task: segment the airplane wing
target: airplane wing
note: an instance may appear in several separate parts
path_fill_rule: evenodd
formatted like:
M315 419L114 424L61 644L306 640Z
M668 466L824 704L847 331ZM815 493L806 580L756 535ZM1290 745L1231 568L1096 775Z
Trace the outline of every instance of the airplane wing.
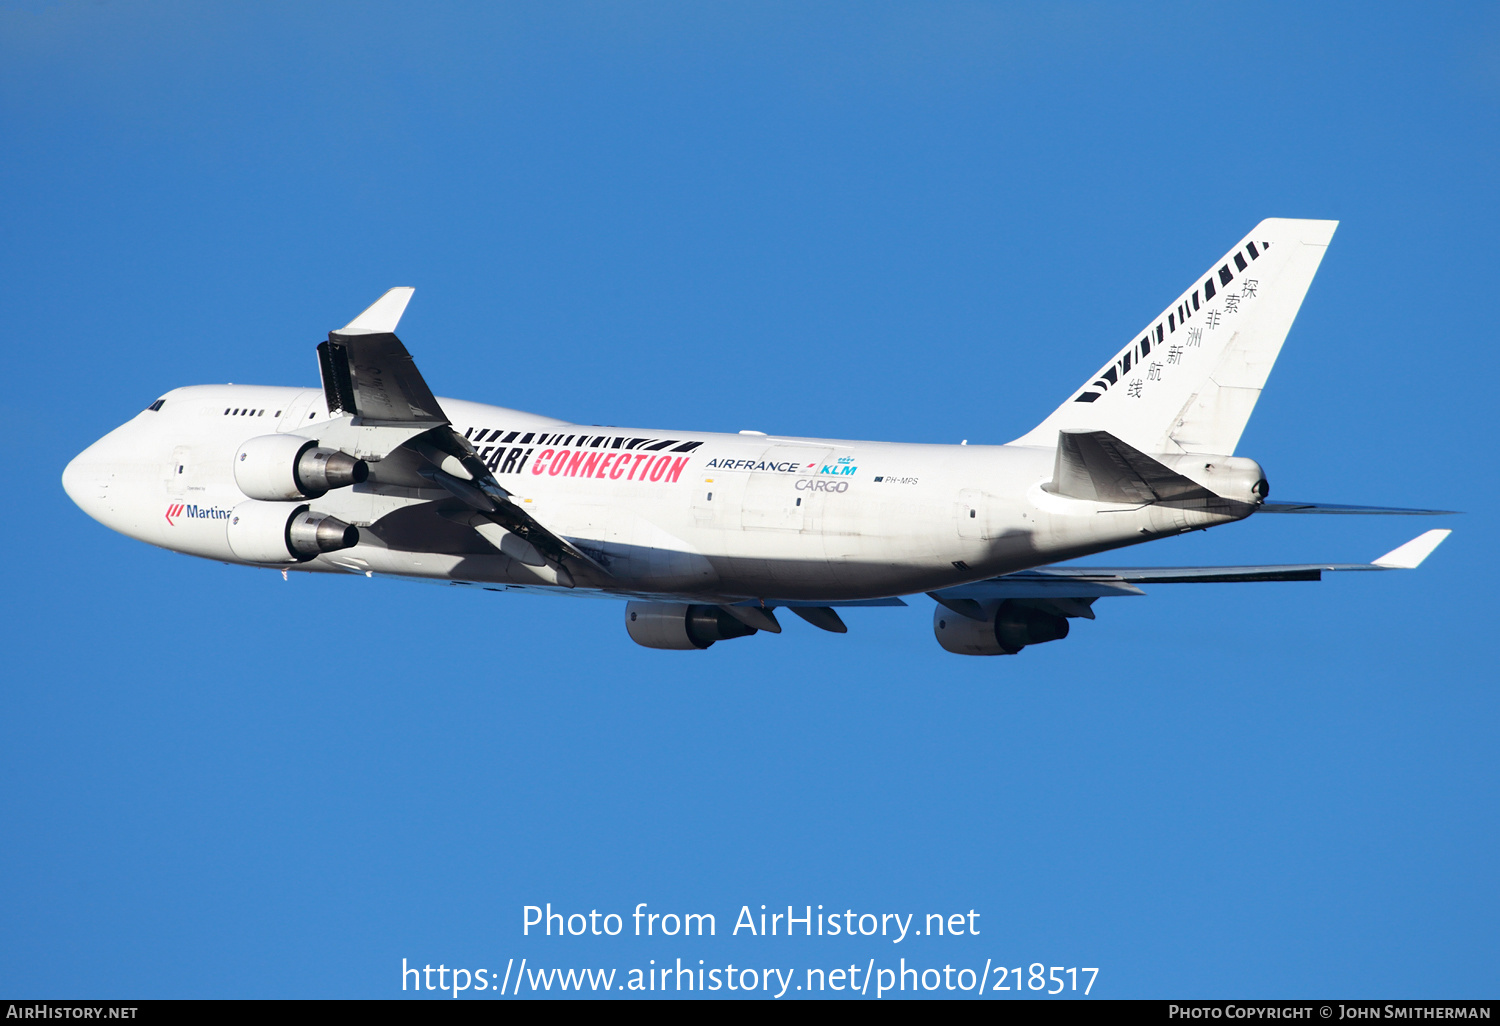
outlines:
M346 326L329 333L328 340L317 347L325 396L330 414L350 416L370 425L447 425L449 421L394 331L415 289L408 287L392 288Z
M330 333L327 341L319 344L318 353L327 407L335 420L318 428L320 440L377 463L404 446L427 461L417 473L431 484L446 490L473 512L461 518L495 548L531 566L551 566L560 584L574 586L566 563L583 564L606 577L610 574L595 560L540 524L501 486L465 438L456 431L394 331L415 289L401 287L390 289L348 325Z
M1443 528L1426 532L1369 563L1352 564L1326 563L1247 566L1153 567L1097 567L1049 566L928 593L935 601L961 615L975 617L982 612L983 603L1017 599L1069 617L1093 618L1092 603L1099 597L1146 594L1138 585L1174 583L1239 583L1273 581L1319 581L1324 572L1414 569L1452 532Z

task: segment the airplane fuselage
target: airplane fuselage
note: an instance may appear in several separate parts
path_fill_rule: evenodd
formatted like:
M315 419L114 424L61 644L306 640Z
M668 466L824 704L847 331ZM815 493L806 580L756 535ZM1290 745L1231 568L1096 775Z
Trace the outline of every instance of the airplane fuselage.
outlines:
M1031 446L931 445L577 425L512 409L441 398L442 409L515 502L598 563L572 567L575 586L628 596L692 601L767 600L871 600L942 588L1239 519L1243 516L1153 504L1143 506L1080 500L1051 493L1056 450ZM464 507L399 459L371 462L369 479L308 501L307 506L359 527L359 544L301 562L266 564L240 558L231 546L227 529L246 496L235 480L235 454L251 438L284 433L315 439L332 421L321 389L225 385L179 388L77 456L63 477L68 492L89 515L119 532L164 548L221 561L311 571L381 574L526 587L559 586L553 570L506 556L464 523Z

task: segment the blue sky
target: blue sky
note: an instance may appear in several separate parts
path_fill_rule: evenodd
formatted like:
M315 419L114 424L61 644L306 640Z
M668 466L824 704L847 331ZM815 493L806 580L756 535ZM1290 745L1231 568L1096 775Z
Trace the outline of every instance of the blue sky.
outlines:
M1098 966L1101 996L1494 996L1497 820L1493 423L1500 19L1491 5L491 4L50 4L0 3L0 334L6 359L5 615L0 622L0 992L20 996L397 996L401 964L646 968L650 960L833 968L845 964ZM393 284L418 288L400 332L436 392L596 423L936 442L1005 442L1031 427L1257 221L1270 215L1342 221L1239 451L1266 466L1276 497L1464 509L1452 537L1419 572L1252 586L1152 586L1149 598L1105 603L1065 641L997 660L949 656L931 638L930 606L850 612L844 638L802 625L693 656L635 648L615 603L492 595L380 581L301 579L189 559L113 535L70 504L58 480L68 458L172 386L213 381L316 385L315 343ZM1386 518L1267 517L1122 553L1123 564L1367 561L1433 524ZM726 937L742 904L906 913L980 911L980 935L889 941ZM715 913L715 939L522 938L523 905Z

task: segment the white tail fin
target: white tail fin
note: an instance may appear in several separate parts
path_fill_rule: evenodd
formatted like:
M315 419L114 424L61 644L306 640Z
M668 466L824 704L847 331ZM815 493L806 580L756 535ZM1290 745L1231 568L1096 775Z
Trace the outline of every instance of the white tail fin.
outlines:
M1335 221L1272 218L1263 221L1046 420L1012 444L1054 447L1062 429L1104 430L1145 453L1183 453L1232 455L1337 225Z

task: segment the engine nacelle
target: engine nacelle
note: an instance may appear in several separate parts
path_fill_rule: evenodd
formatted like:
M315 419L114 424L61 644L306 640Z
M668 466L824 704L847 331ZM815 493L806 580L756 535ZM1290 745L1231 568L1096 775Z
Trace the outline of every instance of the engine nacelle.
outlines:
M1016 654L1025 646L1065 638L1069 632L1069 623L1064 617L1008 600L982 607L987 619L978 620L956 613L940 604L935 609L933 627L938 642L946 651L967 655L993 655Z
M626 607L626 624L629 635L636 643L649 648L675 650L707 649L716 641L748 636L757 633L755 629L741 622L714 605L629 601Z
M228 543L232 552L243 561L259 563L285 563L306 561L320 554L353 547L359 540L359 529L332 516L310 512L309 506L301 505L289 510L284 503L251 500L235 506L227 523Z
M241 491L250 498L269 501L284 501L319 497L331 490L362 482L368 478L368 464L340 450L319 447L316 441L294 435L277 434L252 438L241 446L234 459L234 477Z

